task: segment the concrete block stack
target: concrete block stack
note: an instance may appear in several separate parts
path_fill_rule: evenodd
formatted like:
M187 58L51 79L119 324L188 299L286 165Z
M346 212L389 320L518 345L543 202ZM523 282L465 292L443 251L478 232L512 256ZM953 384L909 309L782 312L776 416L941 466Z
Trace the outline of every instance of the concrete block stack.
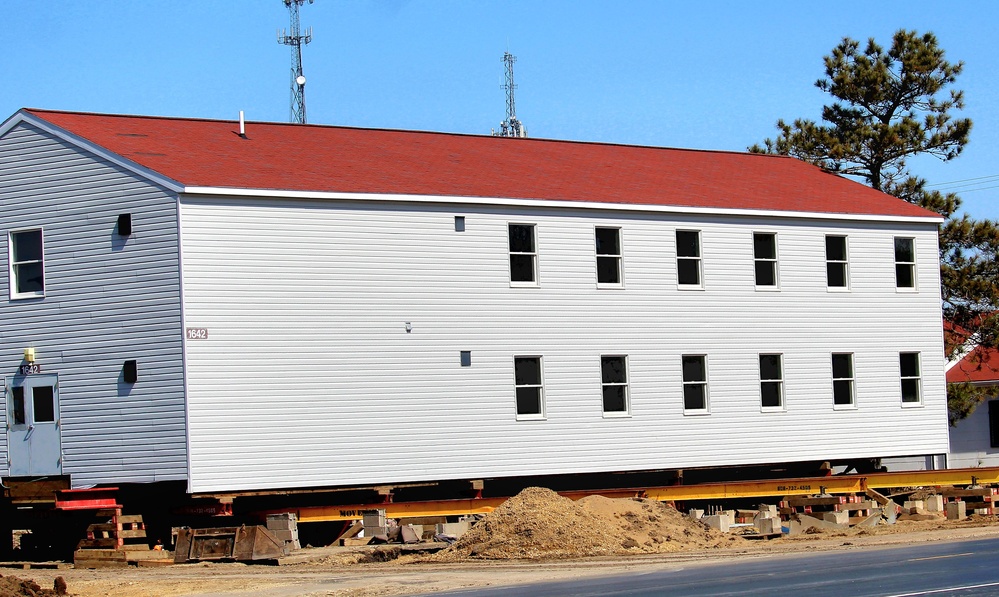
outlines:
M301 549L301 545L299 540L297 524L297 516L293 513L283 513L267 515L266 527L275 537L284 542L285 549L294 550Z

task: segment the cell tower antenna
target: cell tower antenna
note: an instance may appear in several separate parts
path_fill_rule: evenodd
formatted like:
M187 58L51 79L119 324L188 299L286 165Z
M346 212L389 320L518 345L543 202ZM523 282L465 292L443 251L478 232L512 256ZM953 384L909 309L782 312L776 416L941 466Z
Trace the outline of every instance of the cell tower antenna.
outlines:
M491 132L494 136L527 138L527 133L526 128L516 115L515 100L514 91L517 87L514 81L514 64L516 61L516 57L508 52L504 52L502 60L505 65L505 83L501 86L506 92L506 119L500 123L500 130Z
M305 88L306 79L303 74L302 61L302 46L312 42L312 30L310 26L303 34L300 29L300 22L299 9L307 1L311 5L315 0L282 0L290 12L291 26L291 31L282 30L278 32L277 39L278 43L290 46L292 58L291 75L291 100L290 121L294 123L306 124Z

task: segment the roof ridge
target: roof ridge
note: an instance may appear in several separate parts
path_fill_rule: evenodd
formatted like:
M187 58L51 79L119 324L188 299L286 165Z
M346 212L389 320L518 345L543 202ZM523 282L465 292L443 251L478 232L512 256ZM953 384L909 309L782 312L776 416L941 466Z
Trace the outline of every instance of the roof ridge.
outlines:
M790 156L774 154L762 154L746 151L665 146L659 145L636 144L621 142L550 138L541 137L521 138L514 140L487 134L426 130L311 123L306 124L260 120L245 120L246 124L299 128L304 127L424 135L437 135L470 138L494 138L503 142L532 143L550 143L642 149L705 153L712 154L726 154L742 156L755 156L771 158L784 158L797 159ZM21 110L38 114L59 114L77 116L91 116L120 119L130 119L168 121L201 122L238 125L239 121L214 118L109 113L82 111L46 109L25 107Z

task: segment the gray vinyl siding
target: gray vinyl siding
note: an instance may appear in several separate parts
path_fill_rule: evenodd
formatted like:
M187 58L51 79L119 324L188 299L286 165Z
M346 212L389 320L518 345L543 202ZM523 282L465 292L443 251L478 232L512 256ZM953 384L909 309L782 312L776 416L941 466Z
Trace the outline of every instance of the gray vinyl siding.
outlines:
M15 373L25 347L34 345L43 373L58 373L62 434L63 473L71 475L73 486L187 479L185 407L184 402L180 289L176 196L92 154L43 132L23 122L0 138L0 250L4 263L0 283L0 358L4 377ZM9 300L8 230L41 226L44 236L45 298L41 299ZM118 213L131 212L134 233L125 240L114 232ZM121 379L123 363L130 358L138 360L138 383L130 386Z
M936 225L555 210L254 199L236 200L184 197L181 205L186 326L208 328L208 339L187 342L192 492L706 466L938 453L948 451ZM516 420L512 361L516 355L543 356L546 420ZM536 223L540 288L510 288L507 223ZM628 355L630 418L604 418L601 407L600 355ZM596 287L594 229L598 225L622 229L624 284L619 290ZM710 415L683 415L680 364L682 354L707 354ZM676 286L675 229L701 230L704 290L682 290ZM753 280L752 231L777 232L781 290L757 291ZM758 353L784 353L785 412L761 412ZM831 292L826 289L824 234L848 235L851 291ZM830 354L854 353L857 408L833 409ZM916 237L918 292L895 291L893 235ZM898 352L921 352L923 404L913 409L901 405ZM466 232L454 232L454 215L466 216ZM460 367L462 350L471 351L471 367Z

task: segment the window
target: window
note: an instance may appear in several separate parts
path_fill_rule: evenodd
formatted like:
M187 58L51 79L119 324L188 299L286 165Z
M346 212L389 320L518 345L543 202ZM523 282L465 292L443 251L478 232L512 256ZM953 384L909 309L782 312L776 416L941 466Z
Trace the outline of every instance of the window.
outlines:
M765 408L782 408L784 404L782 354L759 354L759 361L761 388L761 405Z
M900 369L902 402L905 404L917 404L921 402L920 354L917 352L904 352L900 354Z
M601 356L601 365L603 408L604 415L627 414L629 409L628 398L627 371L627 356Z
M694 411L708 411L708 402L706 366L706 357L702 355L682 355L682 362L683 399L685 412Z
M999 447L999 400L989 400L988 405L989 430L990 436L990 447Z
M825 237L826 245L827 283L828 287L833 288L848 288L848 282L847 237L829 235Z
M527 224L509 224L509 231L510 267L511 283L521 285L537 285L537 256L535 238L535 226Z
M11 273L11 297L44 296L43 239L41 229L17 232L11 232L9 237Z
M25 398L24 387L18 386L11 388L12 396L12 417L13 425L25 425L26 421Z
M525 419L539 419L544 417L543 387L542 380L542 363L540 357L514 357L517 418Z
M465 216L454 216L454 228L455 232L465 232Z
M777 287L778 281L776 233L753 233L754 252L755 284L759 287Z
M853 355L848 353L842 353L840 354L832 354L833 395L835 406L850 406L854 405L854 386Z
M599 284L621 284L622 280L621 269L621 257L622 259L620 232L620 228L605 228L597 227L595 233L597 264L597 280Z
M906 288L911 289L915 288L915 264L914 239L910 238L894 237L896 287L902 289Z
M688 286L701 286L701 265L700 232L694 231L676 230L676 243L678 278L678 284Z

